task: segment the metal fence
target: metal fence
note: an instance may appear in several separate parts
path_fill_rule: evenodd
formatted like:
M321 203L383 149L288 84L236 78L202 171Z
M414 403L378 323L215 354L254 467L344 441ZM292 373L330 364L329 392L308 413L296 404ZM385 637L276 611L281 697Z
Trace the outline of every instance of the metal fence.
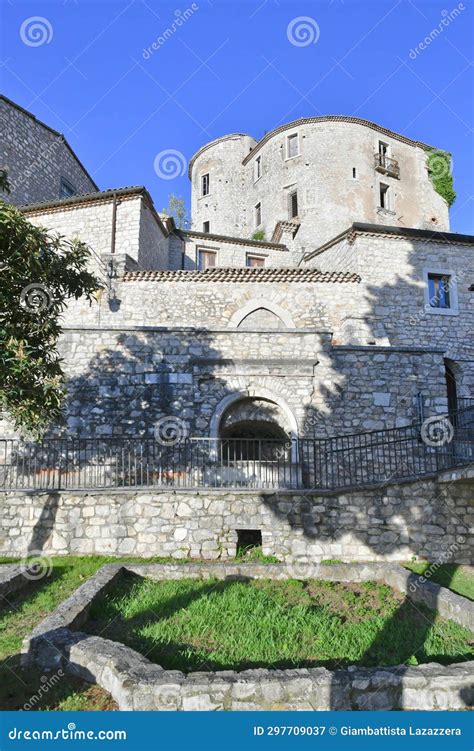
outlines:
M234 438L220 439L188 437L172 445L145 438L59 438L30 443L7 439L0 440L0 490L46 490L153 487L168 488L250 488L259 489L278 488L331 490L384 483L389 481L420 477L474 462L474 400L449 415L405 427L353 434L324 439L304 438L281 440Z

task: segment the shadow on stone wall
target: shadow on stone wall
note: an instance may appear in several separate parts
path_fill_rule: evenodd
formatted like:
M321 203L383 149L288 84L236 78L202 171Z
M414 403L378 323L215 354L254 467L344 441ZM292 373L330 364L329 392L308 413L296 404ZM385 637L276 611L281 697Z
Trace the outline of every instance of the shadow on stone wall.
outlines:
M79 436L92 433L96 437L153 437L157 421L171 416L185 421L191 435L206 435L214 405L234 390L226 378L214 370L222 355L216 348L212 331L195 332L171 329L167 332L122 333L117 336L117 348L103 350L92 356L85 372L71 378L69 384L68 429ZM384 486L379 488L375 505L378 510L372 517L366 508L365 516L351 532L378 555L389 555L409 543L416 556L424 556L425 550L419 539L420 524L428 524L436 513L440 513L451 528L464 529L462 520L457 519L455 506L456 490L454 486L449 491L443 490L423 509L424 515L420 517L416 498L397 503ZM364 320L369 339L378 336L384 324L393 343L402 338L402 326L387 319L385 301L419 297L419 280L414 272L412 279L400 276L393 285L371 286L367 289L369 309ZM307 405L300 427L300 435L314 435L322 418L329 424L334 405L348 385L348 370L338 371L336 367L338 360L334 358L332 364L332 384L313 384L319 395L319 406ZM285 512L289 525L309 539L318 541L322 528L314 523L311 499L303 490L290 516ZM31 547L45 547L54 521L56 500L48 500L36 527ZM322 522L326 533L334 540L343 539L347 531L343 508L332 507L328 501L329 510ZM420 374L401 385L406 372L397 372L394 366L392 376L399 395L405 391L412 403L416 396ZM396 620L385 627L371 646L368 655L386 650ZM421 621L417 637L421 651L434 619L434 614ZM422 306L416 326L407 321L405 326L422 340L425 329ZM387 520L395 520L401 530L397 536L390 528L385 539L378 533ZM458 541L447 539L441 529L439 549L440 556ZM443 378L443 354L440 352L433 382L440 383ZM428 345L449 349L451 359L456 360L450 341L428 341ZM262 501L278 516L281 512L262 494ZM376 383L367 381L367 393L380 388ZM411 643L407 648L407 659L417 652ZM189 365L190 353L194 359L192 380ZM361 418L370 417L371 410L366 406ZM375 527L373 538L364 531ZM354 374L358 368L357 356L353 362ZM43 521L48 529L46 533L39 529ZM391 414L396 420L397 408L395 404ZM250 375L248 380L254 383L259 380ZM202 369L197 361L206 362ZM403 604L398 617L403 617ZM443 393L435 396L442 401Z

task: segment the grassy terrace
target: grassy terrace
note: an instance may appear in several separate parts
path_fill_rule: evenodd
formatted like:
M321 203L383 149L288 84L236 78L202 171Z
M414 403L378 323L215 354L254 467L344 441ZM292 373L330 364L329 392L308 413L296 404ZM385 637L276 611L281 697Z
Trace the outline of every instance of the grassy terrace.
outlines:
M469 599L474 601L474 574L473 567L453 564L445 564L439 565L423 562L405 564L405 567L414 573L424 575L427 581L431 581L451 590L456 593Z
M472 635L467 629L437 617L433 612L412 603L386 586L371 582L349 585L311 580L306 582L265 580L246 582L199 581L191 580L157 582L130 575L91 610L89 620L83 630L126 644L166 668L185 671L231 669L241 670L254 667L293 668L323 665L331 669L356 664L367 666L423 663L431 661L447 663L470 659L473 653L470 643Z
M103 636L120 640L165 665L190 670L227 666L318 664L333 665L342 663L381 664L412 663L435 659L441 662L458 661L469 655L469 632L452 623L435 618L433 613L412 606L386 587L371 584L352 586L332 585L319 582L256 583L252 585L189 581L154 583L131 576L93 611L88 626L90 632L98 633L104 628ZM33 702L35 709L75 710L114 709L115 705L108 694L98 687L65 676L45 692L41 672L20 669L19 656L22 640L46 615L103 565L120 559L109 557L63 557L54 559L50 575L0 601L0 709L20 709L42 690L42 696ZM462 581L469 581L473 571L461 566L464 578L456 583L460 594L464 594ZM255 552L249 559L272 562ZM12 563L13 559L0 559L0 563ZM164 559L148 559L159 563Z

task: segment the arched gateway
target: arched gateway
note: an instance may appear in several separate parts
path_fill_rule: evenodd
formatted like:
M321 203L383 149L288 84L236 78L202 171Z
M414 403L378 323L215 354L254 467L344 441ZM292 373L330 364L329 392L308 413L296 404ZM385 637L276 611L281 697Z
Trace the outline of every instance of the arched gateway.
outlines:
M217 407L211 422L211 436L215 441L223 466L230 479L247 483L253 481L273 486L277 480L282 484L291 485L296 482L298 470L297 422L290 408L284 400L271 394L265 388L257 391L236 392L223 399Z

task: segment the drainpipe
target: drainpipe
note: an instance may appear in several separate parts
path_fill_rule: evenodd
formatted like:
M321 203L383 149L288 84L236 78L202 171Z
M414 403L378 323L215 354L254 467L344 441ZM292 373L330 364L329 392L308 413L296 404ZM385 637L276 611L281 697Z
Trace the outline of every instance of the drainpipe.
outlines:
M113 193L112 214L111 240L111 254L115 254L116 232L116 225L117 203L117 196L115 192Z

